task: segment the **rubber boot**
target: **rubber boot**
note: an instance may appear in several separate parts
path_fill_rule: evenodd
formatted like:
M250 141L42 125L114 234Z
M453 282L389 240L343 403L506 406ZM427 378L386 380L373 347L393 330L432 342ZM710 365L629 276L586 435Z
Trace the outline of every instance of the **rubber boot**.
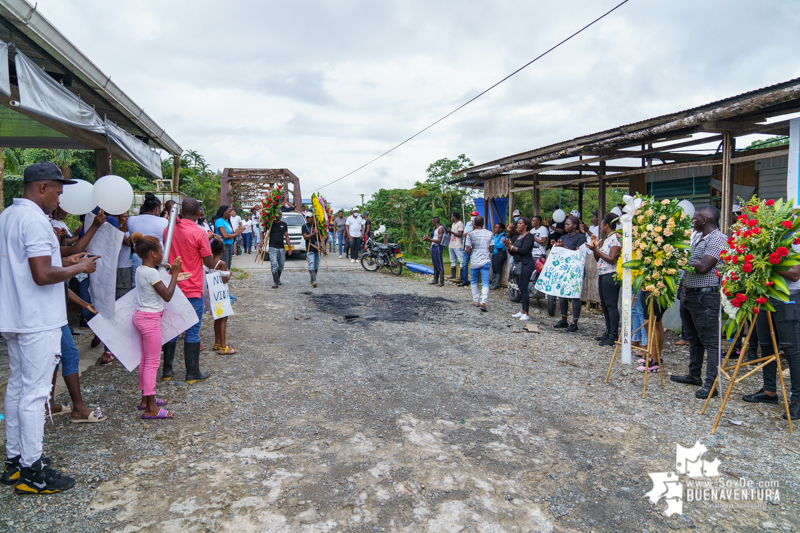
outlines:
M273 289L277 289L279 284L278 277L278 273L276 272L272 272L273 280L274 281L272 287Z
M318 270L314 270L312 273L312 286L316 288L317 286L317 274Z
M432 285L436 285L438 284L439 276L439 271L434 269L434 275L433 280L428 283Z
M450 270L451 275L447 278L449 279L455 279L456 277L457 265L451 265Z
M444 271L442 271L440 276L438 286L443 288L445 279Z
M310 282L313 286L314 284L314 274L313 270L309 270L310 278Z
M280 280L283 270L279 270L277 274L277 281L278 285L282 285L282 283Z
M162 346L164 360L162 374L162 381L171 381L173 374L173 362L177 344L177 340L176 342L170 342Z
M210 378L210 373L205 373L200 371L199 359L200 353L200 343L185 343L184 346L185 355L186 373L185 381L190 384Z

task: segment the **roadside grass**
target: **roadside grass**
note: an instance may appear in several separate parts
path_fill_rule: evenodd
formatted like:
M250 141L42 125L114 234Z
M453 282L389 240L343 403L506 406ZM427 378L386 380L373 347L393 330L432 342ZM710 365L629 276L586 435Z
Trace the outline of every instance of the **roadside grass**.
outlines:
M246 279L252 277L251 273L247 271L234 267L231 269L232 275L232 279L238 280L242 279Z

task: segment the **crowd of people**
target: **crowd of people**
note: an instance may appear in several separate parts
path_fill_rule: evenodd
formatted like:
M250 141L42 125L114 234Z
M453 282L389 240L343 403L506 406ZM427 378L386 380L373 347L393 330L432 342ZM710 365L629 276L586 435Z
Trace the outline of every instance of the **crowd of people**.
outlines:
M203 348L199 335L203 314L212 311L204 305L205 277L208 272L219 271L225 284L229 281L233 239L242 236L242 253L247 253L253 244L249 236L259 233L249 213L231 223L235 212L225 206L209 224L198 201L188 197L181 202L167 257L164 248L173 201L162 203L154 193L147 193L136 217L125 213L110 214L95 208L90 224L81 216L82 227L72 230L63 222L67 214L59 208L59 194L75 182L64 178L58 166L47 162L30 165L24 170L24 193L0 214L0 288L8 298L0 310L0 332L7 342L10 370L5 399L6 458L0 484L13 485L18 494L48 494L68 490L76 481L51 467L51 460L43 455L43 434L45 415L69 415L72 423L101 423L109 417L98 408L89 410L82 398L78 371L79 355L67 318L68 301L80 307L83 327L98 312L90 297L106 290L115 300L134 290L136 309L131 319L142 340L139 374L140 397L134 404L144 420L170 419L176 415L165 408L169 400L156 397L157 374L163 354L162 381L173 380L178 337L162 345L162 322L165 306L179 289L195 310L198 321L183 333L184 380L190 384L207 380L210 374L201 370L200 355ZM105 223L122 233L119 250L113 251L112 270L116 262L116 286L105 287L101 282L92 287L90 274L97 273L99 256L85 251ZM223 356L237 352L226 343L227 317L214 322L215 339L213 349ZM60 406L53 401L53 389L59 365L72 402ZM107 345L99 362L109 366L116 360ZM91 345L98 346L103 340L95 337ZM168 263L167 274L163 274L163 265Z
M457 268L461 268L460 286L472 286L472 304L485 312L489 290L498 288L505 262L510 261L510 276L515 279L521 294L521 309L512 316L522 321L530 321L528 285L538 265L543 265L549 248L560 247L592 255L597 263L597 281L597 287L604 320L604 331L595 338L599 346L615 347L620 335L620 302L621 284L616 274L621 252L619 214L609 212L602 219L593 211L590 225L583 223L579 212L573 209L561 224L552 221L548 224L538 215L528 218L515 211L508 225L495 224L492 233L484 229L484 218L474 211L465 225L457 213L452 213L449 231L437 216L432 219L432 232L423 238L430 246L434 274L430 284L443 286L445 278L443 252L447 247L450 257L450 279L456 279ZM708 205L697 209L692 217L693 231L690 242L691 251L679 288L679 299L682 340L679 345L689 344L690 356L686 375L671 375L671 381L696 386L695 397L704 400L719 393L713 386L718 373L718 355L721 343L719 326L720 280L717 270L722 267L721 252L727 248L727 238L719 228L720 213L715 207ZM775 330L788 361L792 379L792 401L790 408L792 419L800 418L800 279L800 264L779 274L787 281L791 296L789 302L771 301L777 312L772 314ZM641 290L632 296L632 345L640 347L647 356L639 360L639 372L658 372L663 361L664 332L663 319L665 311L648 292ZM582 305L581 298L559 298L560 318L553 326L568 332L577 332ZM777 404L779 400L776 392L776 363L771 363L763 368L764 384L759 391L742 397L747 402ZM767 313L758 316L749 356L753 360L760 346L762 357L773 354ZM649 310L653 298L653 323L651 328ZM652 331L654 338L648 338L647 331ZM705 361L705 375L701 374Z

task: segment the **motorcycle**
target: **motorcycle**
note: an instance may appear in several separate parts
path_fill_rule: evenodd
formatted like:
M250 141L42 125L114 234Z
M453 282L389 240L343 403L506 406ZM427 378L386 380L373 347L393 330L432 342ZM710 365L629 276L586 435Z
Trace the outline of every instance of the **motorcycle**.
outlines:
M368 237L365 246L365 250L362 254L360 262L363 268L368 271L378 271L386 266L393 274L397 276L401 275L405 261L402 259L403 255L399 244L393 243L384 244L375 242L372 237ZM376 237L382 234L385 230L385 226L381 225L379 229L374 233Z
M545 263L545 257L535 257L535 269L528 286L528 293L530 298L536 299L538 303L545 295L537 290L535 286L536 281L542 270ZM514 276L510 273L508 281L508 292L510 301L516 303L521 301L521 292L519 288L520 282L520 274ZM550 306L550 302L548 298L548 310Z

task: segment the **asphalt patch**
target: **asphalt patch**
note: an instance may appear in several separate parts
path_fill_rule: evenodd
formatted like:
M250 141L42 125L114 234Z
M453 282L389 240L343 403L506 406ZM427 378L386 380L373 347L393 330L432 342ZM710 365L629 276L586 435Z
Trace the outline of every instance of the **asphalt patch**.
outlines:
M350 295L309 292L304 292L317 307L321 311L335 315L334 320L342 321L346 323L360 323L365 324L371 321L402 322L415 322L430 313L440 310L442 305L449 304L449 300L439 297L430 297L399 293L366 295Z

